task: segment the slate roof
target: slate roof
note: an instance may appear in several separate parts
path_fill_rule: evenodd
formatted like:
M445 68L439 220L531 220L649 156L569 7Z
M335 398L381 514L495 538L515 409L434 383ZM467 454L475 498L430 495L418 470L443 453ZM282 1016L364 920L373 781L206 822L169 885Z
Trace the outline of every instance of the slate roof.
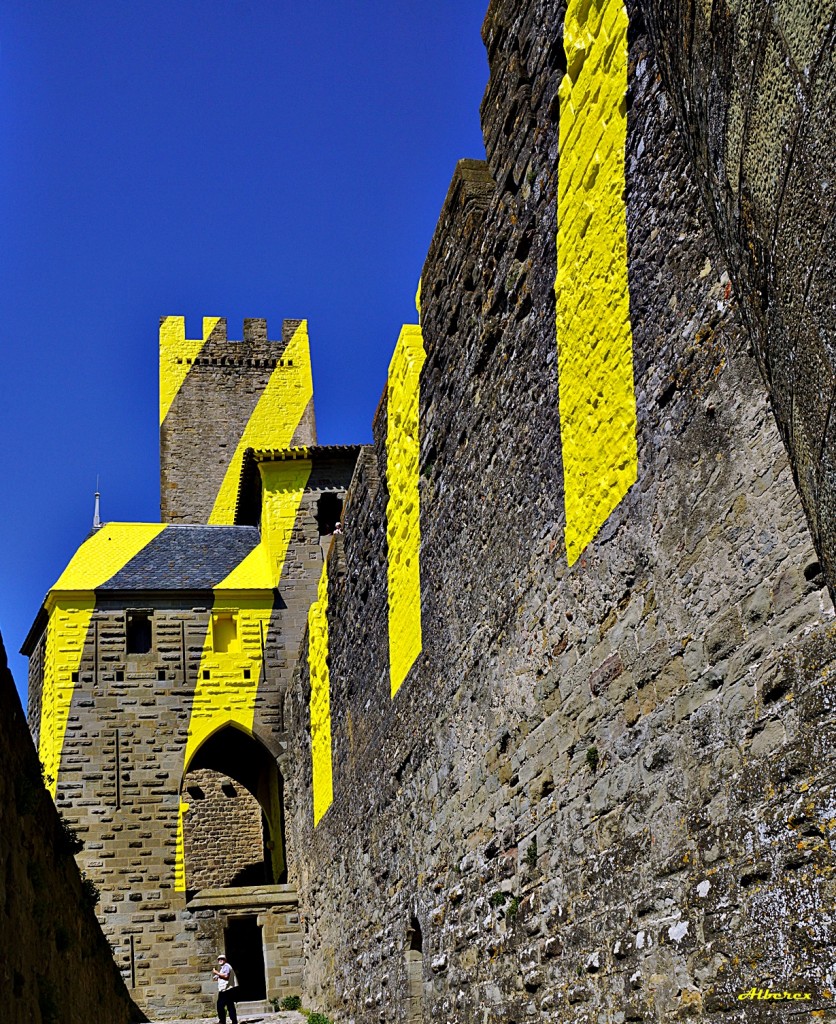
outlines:
M242 526L170 525L113 576L96 588L96 592L140 590L208 590L222 581L259 543L259 531L256 527Z

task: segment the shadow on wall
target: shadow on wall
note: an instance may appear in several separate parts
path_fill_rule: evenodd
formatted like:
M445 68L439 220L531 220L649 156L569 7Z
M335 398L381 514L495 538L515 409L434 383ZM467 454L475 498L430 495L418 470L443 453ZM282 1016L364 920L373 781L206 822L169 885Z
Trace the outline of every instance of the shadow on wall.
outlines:
M0 804L0 861L5 867L4 898L0 903L0 934L7 938L0 968L4 1020L57 1024L61 1021L99 1020L114 1024L128 1024L148 1020L130 998L94 913L99 892L81 876L72 855L81 845L76 835L63 823L45 787L41 768L8 666L5 649L0 638Z
M183 836L187 891L189 898L198 890L275 884L287 881L283 830L282 781L275 760L263 745L231 724L210 736L196 753L183 780L182 798L189 808L185 816Z

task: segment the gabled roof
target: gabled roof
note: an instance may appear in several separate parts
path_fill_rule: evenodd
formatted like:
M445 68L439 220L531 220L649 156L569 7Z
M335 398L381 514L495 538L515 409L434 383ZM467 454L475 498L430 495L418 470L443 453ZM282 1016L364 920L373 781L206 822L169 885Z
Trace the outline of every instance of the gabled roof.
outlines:
M86 537L52 588L23 645L22 653L30 653L44 628L47 613L64 594L79 594L112 599L130 594L177 592L209 594L214 590L236 590L271 591L273 587L270 563L258 529L251 526L178 525L127 523L107 523Z
M52 588L50 593L89 591L104 594L120 591L155 591L159 590L204 591L219 586L260 544L260 534L255 527L121 523L107 523L89 535ZM247 587L270 589L268 578L257 573L247 580Z

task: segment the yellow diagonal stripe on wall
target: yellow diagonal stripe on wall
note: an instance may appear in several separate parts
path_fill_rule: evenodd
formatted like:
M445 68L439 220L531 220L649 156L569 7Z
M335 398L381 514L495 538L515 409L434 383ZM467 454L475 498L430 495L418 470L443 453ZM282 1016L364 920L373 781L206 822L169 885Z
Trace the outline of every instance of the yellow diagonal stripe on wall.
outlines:
M293 529L311 469L310 460L301 459L261 464L262 490L262 531L260 543L215 587L211 622L204 643L195 689L184 757L184 776L195 753L206 739L225 725L234 724L252 736L260 677L263 667L263 647L273 608L273 591L280 582ZM212 622L225 613L236 616L238 637L235 651L219 652L214 650ZM175 889L184 892L187 886L184 845L184 814L188 812L188 802L180 802L175 861ZM274 858L281 857L281 842L274 844ZM277 878L284 866L273 861ZM260 591L261 596L243 596L248 592ZM244 669L249 669L250 680L244 678Z
M313 396L313 389L307 326L307 321L303 321L296 330L281 357L284 366L276 366L244 430L228 467L209 519L210 524L233 524L234 514L243 455L247 448L281 448L289 446L304 412Z
M166 528L165 524L123 523L107 523L90 536L78 549L68 565L53 587L52 591L94 591L119 571Z
M262 542L266 545L273 587L278 586L299 508L312 468L312 461L305 459L260 464L259 468L262 481L262 516L261 520Z
M573 564L637 479L636 409L628 287L625 177L627 61L627 16L623 0L569 0L563 33L568 67L560 86L556 307L560 416L566 515L565 535L568 564Z
M173 401L183 384L191 368L192 361L197 357L219 321L220 317L203 317L203 339L186 339L185 334L185 317L168 316L164 318L160 326L159 339L159 383L160 395L159 421L161 426Z
M420 566L419 453L419 382L425 356L421 328L413 325L403 325L389 368L387 390L387 472L388 620L390 675L390 691L393 698L422 648Z
M333 802L332 748L330 702L330 677L328 663L329 642L327 612L328 606L328 586L327 561L323 565L318 587L317 600L311 605L308 615L308 659L310 686L310 715L312 766L313 810L315 827Z
M51 794L55 798L60 761L73 694L77 685L71 677L80 670L84 644L95 605L94 591L119 571L166 528L159 524L111 523L104 525L81 545L47 597L46 605L49 616L47 632L39 728L39 754Z
M193 698L184 759L183 775L187 772L192 758L205 740L225 725L234 724L252 737L256 702L263 663L263 644L272 614L272 595L269 591L256 597L226 593L216 586L212 612L203 647ZM188 810L188 802L180 801L175 858L174 884L176 891L185 891L187 882L184 855L184 815ZM232 649L216 652L214 641L214 621L225 614L234 616L237 626L237 639Z

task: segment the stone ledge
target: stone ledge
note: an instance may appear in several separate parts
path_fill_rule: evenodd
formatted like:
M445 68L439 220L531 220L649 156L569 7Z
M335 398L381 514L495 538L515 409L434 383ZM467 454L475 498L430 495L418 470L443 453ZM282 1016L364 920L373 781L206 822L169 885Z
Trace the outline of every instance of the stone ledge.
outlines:
M285 885L261 885L257 886L199 890L187 904L187 910L236 908L241 907L264 908L278 906L296 907L298 903L298 895L295 888Z

